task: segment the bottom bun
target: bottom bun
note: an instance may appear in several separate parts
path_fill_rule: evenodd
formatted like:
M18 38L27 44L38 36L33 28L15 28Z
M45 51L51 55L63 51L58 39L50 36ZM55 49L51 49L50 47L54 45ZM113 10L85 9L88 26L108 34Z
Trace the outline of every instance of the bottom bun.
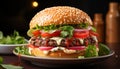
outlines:
M85 50L80 50L79 52L75 53L68 54L62 51L63 50L53 51L55 52L50 51L47 51L43 50L45 51L38 49L40 48L34 48L32 49L31 50L31 55L42 57L47 57L60 58L78 58L78 56L83 56L85 54Z

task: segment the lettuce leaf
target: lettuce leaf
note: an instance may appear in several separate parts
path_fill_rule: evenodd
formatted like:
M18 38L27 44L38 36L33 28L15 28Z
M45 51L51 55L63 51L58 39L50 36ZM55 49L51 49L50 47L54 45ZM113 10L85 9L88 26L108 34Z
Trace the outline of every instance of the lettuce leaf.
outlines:
M107 47L107 45L100 43L99 46L99 53L98 51L99 56L106 55L108 55L110 52L110 48Z
M86 49L85 56L86 57L94 57L98 56L98 52L96 46L94 45L88 45Z
M29 49L25 46L20 46L18 47L17 47L14 49L16 53L27 55L31 55L29 53Z
M60 27L60 30L62 30L61 33L61 37L72 37L73 35L74 28L71 26L64 26Z
M17 66L9 64L1 64L2 67L0 69L2 68L3 69L23 69L23 67L21 66Z

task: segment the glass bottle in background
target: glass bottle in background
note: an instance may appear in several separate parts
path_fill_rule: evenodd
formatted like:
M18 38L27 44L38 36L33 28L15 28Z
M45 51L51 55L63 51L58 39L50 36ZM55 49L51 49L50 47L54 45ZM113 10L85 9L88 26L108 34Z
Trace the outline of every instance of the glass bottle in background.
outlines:
M96 27L96 32L99 34L98 39L99 42L104 43L105 41L105 34L104 25L103 14L101 13L95 13L94 16L93 21L95 29Z
M120 12L120 2L119 4L119 14Z
M116 2L110 2L109 5L109 10L106 15L106 42L107 44L116 43L120 43L120 14L118 8L118 3Z

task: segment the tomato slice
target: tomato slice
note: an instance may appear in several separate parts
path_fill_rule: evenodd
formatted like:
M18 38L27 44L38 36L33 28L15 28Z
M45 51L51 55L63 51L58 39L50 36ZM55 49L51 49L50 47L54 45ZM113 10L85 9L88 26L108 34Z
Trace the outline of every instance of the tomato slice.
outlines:
M70 47L67 49L76 50L84 50L85 48L85 46L72 46L74 47Z
M90 35L99 36L98 33L95 32L91 30L89 31L90 33Z
M87 38L89 35L89 30L84 29L86 30L75 29L77 30L74 30L73 37L78 38Z
M35 36L39 36L41 34L40 30L36 30L31 33Z
M42 32L41 35L43 37L55 37L60 36L60 32L62 31L57 30L59 31L52 32L54 33Z
M41 36L44 37L50 37L50 34L46 32L47 33L43 33L42 31Z
M31 44L29 44L28 47L33 48L39 48L39 46L35 46Z
M54 32L50 35L53 37L60 36L60 32L62 31L59 30Z
M53 48L54 47L49 47L51 46L47 47L39 47L40 50L49 50Z

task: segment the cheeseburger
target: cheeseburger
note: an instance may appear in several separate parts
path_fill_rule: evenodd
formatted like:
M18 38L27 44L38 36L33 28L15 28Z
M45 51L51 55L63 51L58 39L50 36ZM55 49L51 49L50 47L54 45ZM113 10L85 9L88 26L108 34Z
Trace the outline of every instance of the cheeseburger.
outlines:
M88 14L81 10L77 8L68 6L54 6L56 7L52 7L46 8L37 13L31 20L29 26L30 28L27 33L30 38L28 47L30 55L42 57L46 57L63 58L77 58L79 56L85 56L86 50L86 49L89 45L93 45L96 49L98 52L98 49L97 44L98 46L97 34L92 26L93 24L91 19L88 15Z

